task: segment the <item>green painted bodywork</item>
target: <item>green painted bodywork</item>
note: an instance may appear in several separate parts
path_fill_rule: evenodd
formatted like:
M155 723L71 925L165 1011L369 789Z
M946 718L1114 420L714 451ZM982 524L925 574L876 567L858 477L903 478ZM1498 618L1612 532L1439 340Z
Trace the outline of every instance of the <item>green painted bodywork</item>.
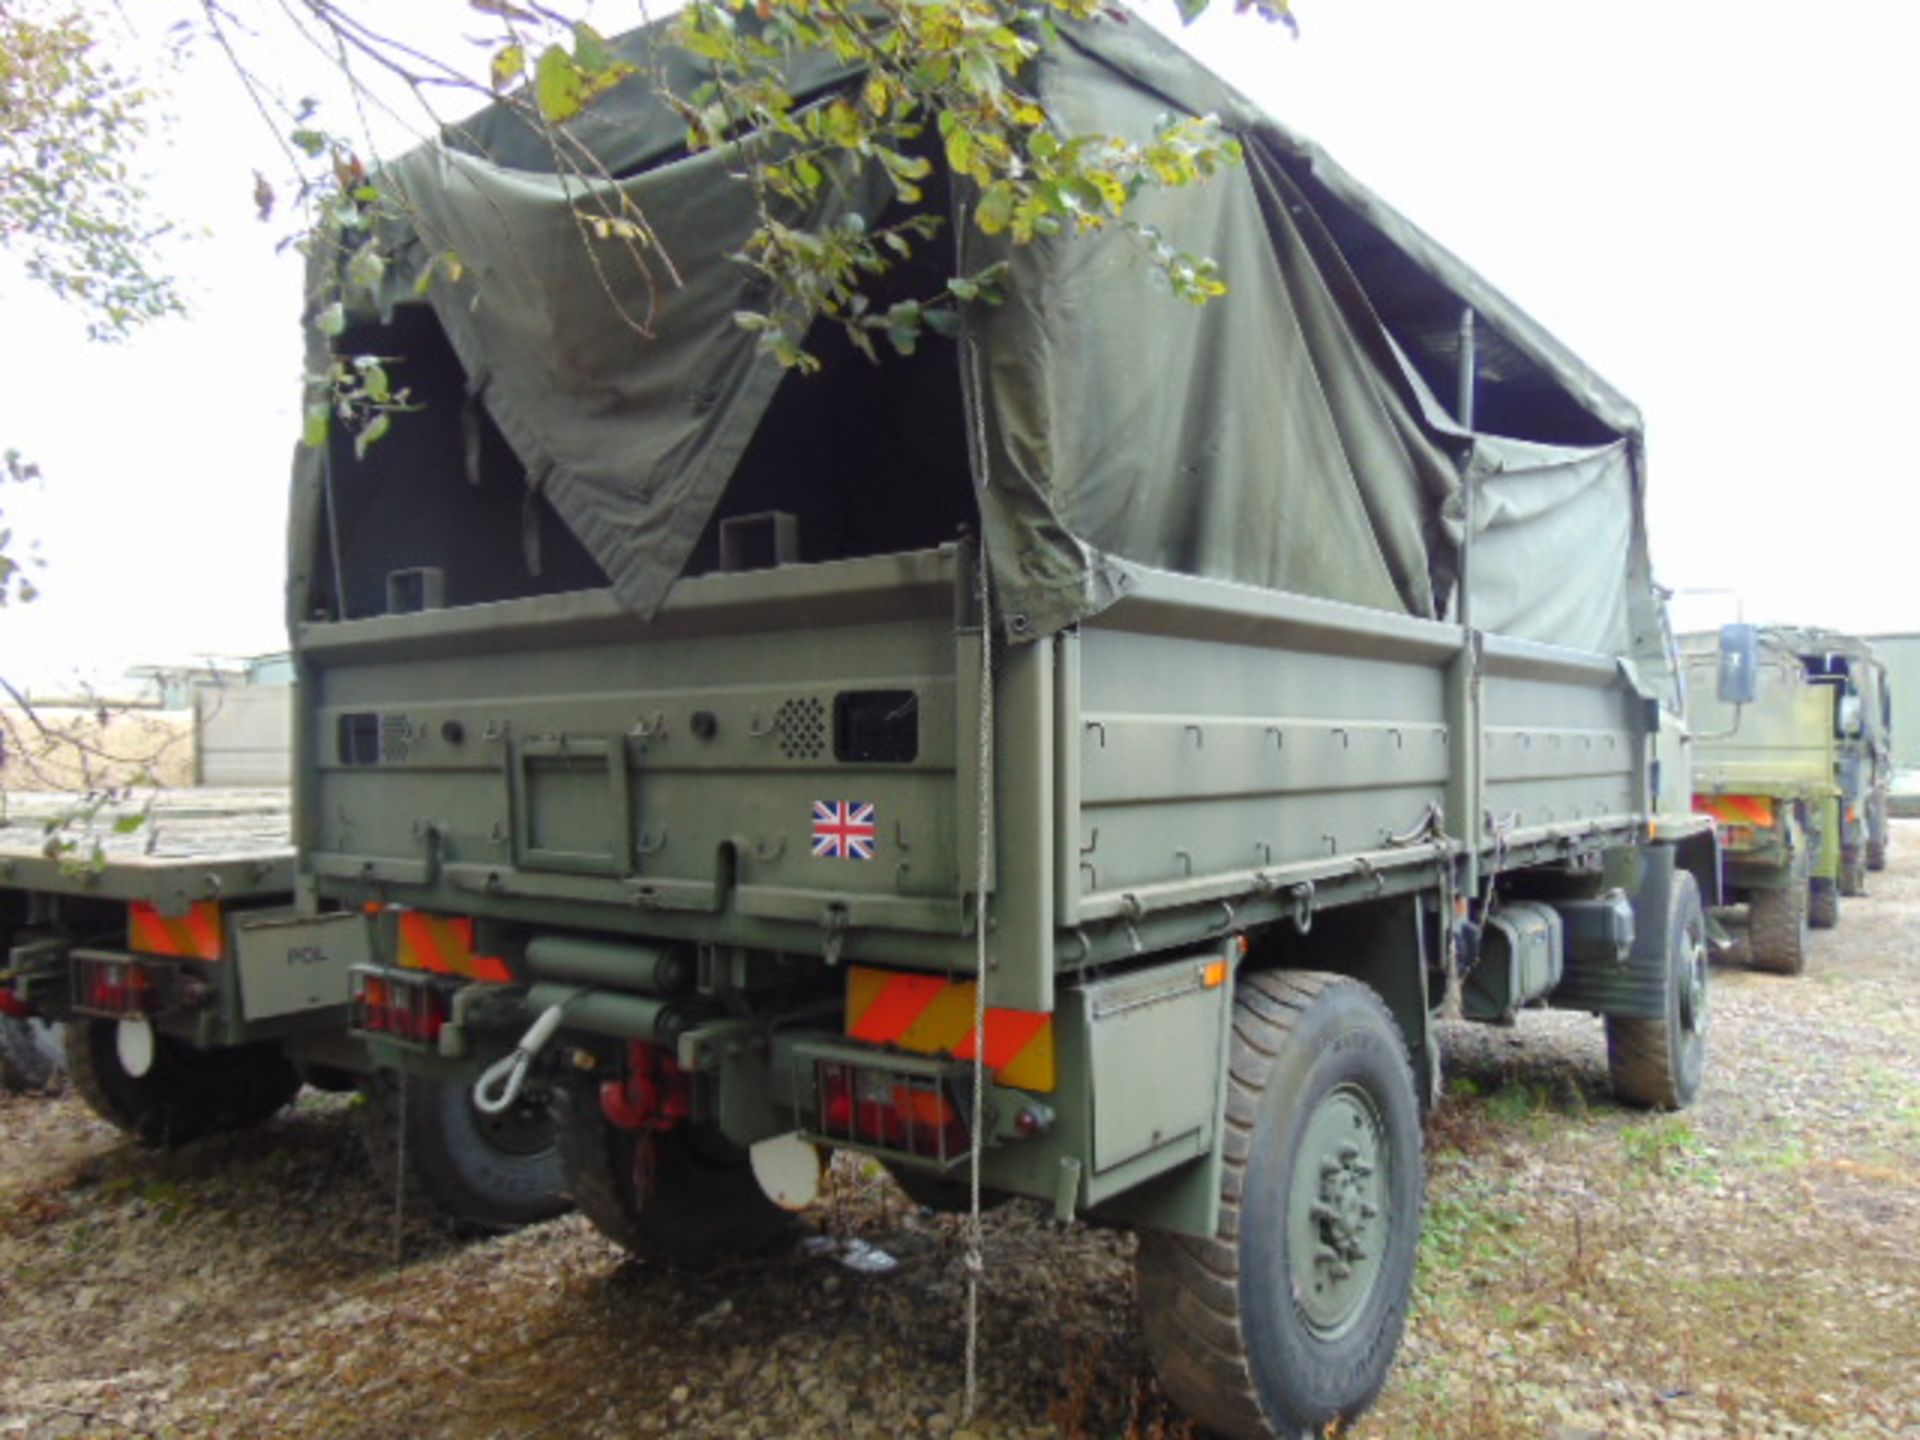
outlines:
M1837 879L1841 861L1835 688L1810 682L1797 655L1774 639L1763 638L1756 701L1737 709L1721 702L1716 695L1717 636L1692 634L1680 640L1687 682L1687 718L1694 735L1692 769L1695 794L1704 802L1714 797L1757 796L1772 801L1772 825L1741 825L1722 829L1726 880L1733 899L1746 890L1784 887L1792 875L1797 847L1806 842L1814 847L1805 873L1814 878Z
M966 549L690 578L651 625L592 594L302 627L299 638L310 762L299 772L305 885L328 904L396 903L479 918L508 937L575 933L779 956L817 1000L837 994L836 966L853 961L962 977L974 971L981 643ZM1447 677L1463 646L1458 627L1191 577L1154 574L1077 632L995 651L989 1003L1054 1013L1060 1075L1052 1133L989 1150L988 1184L1053 1199L1068 1172L1075 1204L1193 1228L1211 1225L1211 1192L1187 1162L1209 1154L1222 1053L1200 1041L1222 1023L1229 986L1102 1021L1116 978L1190 969L1240 934L1284 936L1393 903L1440 906L1470 845L1487 873L1554 869L1640 846L1649 832L1656 705L1621 661L1496 637L1480 637L1482 787L1478 841L1448 819L1459 741ZM778 1063L694 1031L680 1052L719 1086L777 1093L720 1103L740 1141L792 1126L796 1096ZM921 721L910 761L838 759L832 719L843 691L912 691ZM1430 965L1402 908L1408 946L1373 945L1316 962L1367 973L1423 1054ZM875 805L874 859L819 859L809 847L813 803L840 799ZM372 764L342 758L340 738L367 712L395 742ZM1162 1096L1195 1123L1176 1124L1126 1095ZM1703 827L1683 813L1658 822L1670 837Z

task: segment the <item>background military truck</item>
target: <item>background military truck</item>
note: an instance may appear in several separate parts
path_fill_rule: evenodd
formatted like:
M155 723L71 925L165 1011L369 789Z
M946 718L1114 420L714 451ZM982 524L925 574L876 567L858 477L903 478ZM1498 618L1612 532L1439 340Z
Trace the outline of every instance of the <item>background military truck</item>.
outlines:
M1839 893L1848 896L1865 895L1867 872L1885 870L1892 766L1892 698L1886 667L1868 642L1856 636L1818 628L1782 627L1774 632L1799 658L1811 682L1834 689L1836 760L1836 778L1839 788Z
M1889 812L1894 815L1920 815L1920 633L1873 634L1866 639L1885 668L1891 721L1891 761L1893 772L1890 784Z
M1775 629L1756 631L1755 693L1750 703L1730 704L1717 691L1722 641L1718 633L1693 633L1679 639L1687 681L1687 719L1692 732L1694 806L1720 825L1727 902L1749 906L1749 954L1755 967L1795 975L1805 970L1809 926L1829 927L1837 923L1841 852L1837 687L1813 681L1799 655Z
M680 121L640 82L605 95L573 135L674 256L680 284L658 292L584 243L551 142L502 105L392 167L411 214L381 238L387 289L312 353L388 355L419 406L362 455L346 433L296 461L289 616L298 665L297 858L306 903L377 913L373 962L354 971L353 1023L388 1063L473 1080L488 1105L552 1084L572 1196L621 1245L664 1263L710 1262L776 1241L832 1146L878 1155L919 1198L965 1207L974 1188L1137 1228L1146 1338L1168 1390L1202 1421L1236 1436L1294 1435L1365 1407L1386 1378L1408 1306L1422 1202L1421 1107L1435 1094L1439 1010L1499 1024L1540 1003L1603 1014L1615 1090L1636 1105L1683 1106L1701 1084L1707 1014L1703 902L1719 899L1712 825L1691 813L1662 614L1647 572L1638 413L1528 317L1332 163L1139 24L1068 25L1029 80L1063 125L1145 136L1169 108L1222 115L1248 162L1196 191L1140 197L1145 220L1224 265L1233 295L1201 310L1154 290L1122 233L1012 249L967 232L964 193L930 192L951 228L883 278L874 306L937 292L954 269L1007 260L1006 303L968 309L963 337L874 367L822 327L819 376L783 374L731 318L757 302L756 277L728 257L753 215L727 155L686 153ZM809 219L871 227L897 217L888 183L840 158ZM799 63L806 104L859 92L860 66L814 56ZM690 84L693 63L640 32L617 43L649 73ZM436 968L405 938L409 925L451 937ZM657 340L640 343L621 318L647 292Z
M7 958L0 998L10 1078L39 1088L53 1081L57 1057L74 1089L98 1115L147 1144L173 1145L259 1122L288 1104L305 1081L329 1089L367 1088L359 1118L377 1168L461 1220L488 1225L511 1224L559 1212L559 1167L545 1112L488 1117L473 1109L464 1087L427 1080L411 1082L413 1111L434 1121L410 1147L398 1140L404 1102L392 1077L380 1075L346 1026L348 969L368 957L366 918L351 912L300 915L292 909L293 858L286 791L180 791L102 808L67 796L9 796L0 828L0 950Z

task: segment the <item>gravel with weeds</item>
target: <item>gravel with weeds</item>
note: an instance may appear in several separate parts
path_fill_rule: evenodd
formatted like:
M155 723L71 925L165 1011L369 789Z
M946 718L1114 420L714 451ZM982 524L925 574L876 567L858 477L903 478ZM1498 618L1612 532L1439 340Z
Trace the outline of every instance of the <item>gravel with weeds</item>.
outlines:
M262 1129L164 1154L135 1150L68 1097L0 1096L0 1435L490 1437L647 1436L1170 1436L1184 1433L1154 1389L1136 1336L1129 1236L1053 1225L1036 1206L1012 1203L989 1217L980 1414L962 1417L964 1259L958 1222L915 1209L869 1164L841 1156L808 1227L819 1240L782 1257L697 1276L666 1274L625 1258L576 1217L477 1243L395 1215L358 1153L348 1102L316 1095ZM1450 1100L1432 1122L1426 1234L1409 1336L1387 1394L1352 1436L1575 1440L1633 1436L1912 1436L1920 1425L1920 821L1897 824L1894 865L1815 942L1808 975L1794 979L1717 969L1707 1091L1695 1110L1666 1116L1621 1110L1608 1099L1601 1027L1582 1016L1532 1015L1515 1032L1466 1027L1448 1034ZM853 1241L879 1247L899 1263L883 1274L846 1264Z

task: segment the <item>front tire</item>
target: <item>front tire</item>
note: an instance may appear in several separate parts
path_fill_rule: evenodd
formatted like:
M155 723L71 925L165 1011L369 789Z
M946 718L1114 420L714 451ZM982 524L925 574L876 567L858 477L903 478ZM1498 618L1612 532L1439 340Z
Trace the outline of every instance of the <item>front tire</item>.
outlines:
M456 1081L382 1073L364 1080L360 1124L363 1143L376 1176L389 1191L404 1183L408 1201L462 1224L485 1230L511 1230L565 1213L564 1178L550 1104L538 1091L499 1117L484 1115L473 1105L468 1085Z
M1423 1191L1419 1097L1400 1032L1377 993L1357 981L1328 974L1273 971L1242 977L1236 993L1218 1230L1211 1240L1147 1231L1140 1238L1137 1273L1146 1345L1169 1396L1202 1424L1242 1440L1315 1434L1368 1408L1386 1381L1406 1320L1418 1241Z
M1793 976L1802 974L1806 967L1809 936L1808 886L1796 870L1784 887L1754 891L1749 906L1749 949L1753 968L1771 973Z
M768 1251L791 1234L793 1218L768 1198L753 1175L748 1155L711 1128L684 1122L664 1131L623 1129L610 1123L602 1112L596 1090L584 1085L566 1087L554 1097L566 1190L583 1214L607 1237L632 1254L665 1266L695 1268Z
M1704 914L1695 877L1683 871L1675 875L1669 898L1663 1014L1659 1017L1608 1017L1606 1024L1610 1075L1614 1094L1625 1103L1658 1109L1682 1109L1697 1098L1703 1074L1706 1048L1708 952Z
M277 1046L270 1043L198 1050L169 1035L154 1034L152 1062L143 1075L132 1075L120 1058L116 1020L73 1020L64 1025L65 1066L76 1093L102 1118L149 1146L177 1146L210 1135L242 1129L266 1120L293 1100L301 1085L298 1072Z

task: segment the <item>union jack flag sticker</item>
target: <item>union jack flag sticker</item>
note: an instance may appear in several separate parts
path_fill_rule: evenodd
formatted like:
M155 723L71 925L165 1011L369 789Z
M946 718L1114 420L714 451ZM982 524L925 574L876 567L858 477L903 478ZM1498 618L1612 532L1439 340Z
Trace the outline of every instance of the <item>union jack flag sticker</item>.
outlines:
M829 802L815 801L812 814L812 853L815 857L870 860L875 858L877 824L874 804L870 802Z

